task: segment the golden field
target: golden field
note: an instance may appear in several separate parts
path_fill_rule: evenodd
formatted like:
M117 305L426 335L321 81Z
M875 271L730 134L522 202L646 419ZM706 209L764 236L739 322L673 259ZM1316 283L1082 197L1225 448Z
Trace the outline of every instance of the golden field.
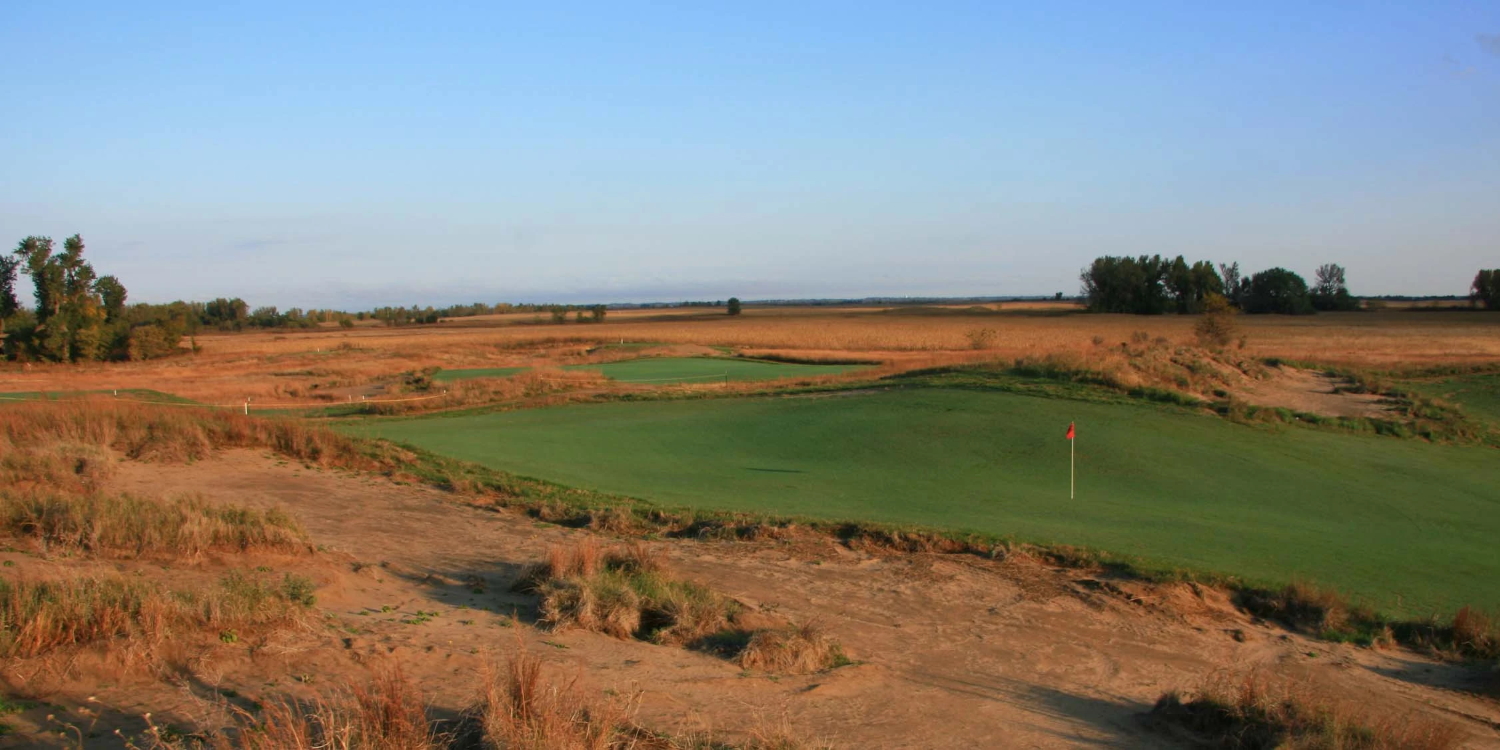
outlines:
M212 333L198 336L199 352L157 361L84 365L5 364L0 371L0 392L149 388L208 403L268 402L307 403L312 398L355 398L403 373L434 367L451 368L520 366L545 367L631 356L642 350L586 351L597 345L650 342L676 348L679 353L708 353L700 347L722 347L747 355L781 355L813 360L857 359L881 362L885 372L970 361L1068 354L1088 359L1141 335L1183 345L1193 343L1193 316L1094 315L1080 312L1070 303L1007 303L1001 306L893 308L867 307L747 307L743 315L732 318L713 308L613 311L606 322L552 324L531 313L450 320L432 326L336 328L291 332ZM1500 362L1500 315L1481 311L1391 311L1331 313L1303 317L1240 316L1237 321L1245 355L1385 370Z

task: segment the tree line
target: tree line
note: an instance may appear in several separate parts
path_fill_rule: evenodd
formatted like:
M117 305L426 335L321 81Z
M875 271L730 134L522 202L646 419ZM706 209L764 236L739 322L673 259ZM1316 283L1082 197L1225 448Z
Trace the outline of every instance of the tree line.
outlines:
M1325 264L1317 269L1315 283L1311 286L1298 274L1283 268L1271 268L1246 277L1241 272L1238 263L1221 264L1199 261L1189 265L1181 255L1169 260L1159 256L1101 256L1081 272L1082 293L1091 312L1154 314L1174 313L1193 314L1203 312L1210 301L1222 298L1231 305L1247 313L1309 314L1321 310L1355 310L1360 302L1348 291L1345 269L1337 264Z

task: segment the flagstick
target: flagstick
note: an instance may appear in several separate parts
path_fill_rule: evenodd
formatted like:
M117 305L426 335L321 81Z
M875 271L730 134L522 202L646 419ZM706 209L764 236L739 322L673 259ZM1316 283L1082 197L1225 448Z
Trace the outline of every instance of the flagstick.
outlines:
M1075 454L1076 432L1075 437L1069 440L1070 448L1070 500L1076 499L1075 494Z

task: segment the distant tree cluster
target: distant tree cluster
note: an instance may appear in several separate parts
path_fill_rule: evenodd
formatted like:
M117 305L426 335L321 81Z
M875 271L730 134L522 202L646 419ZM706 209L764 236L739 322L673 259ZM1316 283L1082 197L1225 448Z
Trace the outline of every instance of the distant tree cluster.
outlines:
M1500 310L1500 269L1479 270L1472 283L1470 298L1473 303L1483 305L1486 309L1495 310Z
M1181 255L1170 261L1158 255L1143 256L1137 258L1108 256L1098 258L1082 274L1083 293L1091 311L1134 314L1197 313L1208 295L1224 293L1223 279L1210 262L1200 261L1189 266Z
M119 356L128 351L132 329L125 310L126 288L113 276L99 277L84 257L84 243L78 235L66 239L60 253L50 238L33 236L23 239L13 253L0 262L0 329L6 358L52 361L94 361ZM18 272L31 278L36 306L30 310L21 305L17 293Z
M1100 312L1147 314L1180 313L1191 314L1204 312L1208 301L1220 295L1232 307L1250 314L1308 314L1318 310L1355 310L1360 302L1347 290L1344 267L1327 263L1317 269L1316 283L1311 289L1300 275L1283 268L1272 268L1244 277L1237 263L1214 265L1204 260L1189 265L1180 255L1171 261L1159 256L1121 257L1105 256L1097 259L1081 273L1082 289L1090 310Z

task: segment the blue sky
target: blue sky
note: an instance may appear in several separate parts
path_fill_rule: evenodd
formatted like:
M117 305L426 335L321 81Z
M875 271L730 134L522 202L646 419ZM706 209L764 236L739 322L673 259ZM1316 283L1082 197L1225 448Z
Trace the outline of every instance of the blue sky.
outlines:
M630 301L686 298L1075 293L1079 268L1099 254L1177 253L1259 269L1280 264L1309 276L1320 262L1343 263L1355 293L1464 293L1477 268L1500 266L1500 6L1493 3L974 3L392 4L42 3L0 2L0 96L0 241L82 233L97 269L120 276L137 302L241 295L254 304L345 307L466 301Z

